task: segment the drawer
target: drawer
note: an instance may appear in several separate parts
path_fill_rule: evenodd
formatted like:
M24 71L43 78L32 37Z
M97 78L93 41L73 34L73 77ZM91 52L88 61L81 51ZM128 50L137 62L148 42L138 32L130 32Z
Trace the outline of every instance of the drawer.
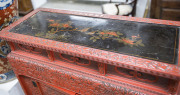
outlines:
M162 8L162 16L161 14L162 18L163 19L170 20L168 19L175 20L180 20L180 9L168 9L164 8L163 10Z
M163 0L162 3L162 7L165 8L175 8L180 9L180 0Z
M77 93L74 93L74 92L63 88L57 87L54 85L49 84L41 82L41 81L36 80L29 77L28 77L21 75L19 77L19 81L22 81L20 82L24 84L22 85L25 90L25 92L29 95L81 95Z

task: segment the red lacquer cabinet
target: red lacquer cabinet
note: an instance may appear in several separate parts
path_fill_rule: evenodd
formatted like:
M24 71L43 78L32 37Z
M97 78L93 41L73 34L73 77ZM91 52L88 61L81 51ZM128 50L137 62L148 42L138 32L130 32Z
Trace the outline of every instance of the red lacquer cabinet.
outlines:
M76 12L51 9L37 9L14 23L0 32L0 38L8 41L12 51L8 56L8 59L24 91L28 95L179 95L180 86L179 83L180 78L179 55L179 31L180 22L160 20L149 19L107 15L99 14Z

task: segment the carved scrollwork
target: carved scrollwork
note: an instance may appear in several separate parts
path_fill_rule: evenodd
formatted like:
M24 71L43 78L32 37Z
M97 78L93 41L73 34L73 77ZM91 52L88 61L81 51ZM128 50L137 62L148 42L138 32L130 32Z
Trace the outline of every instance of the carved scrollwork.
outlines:
M168 83L168 92L169 92L173 95L175 95L175 93L177 90L178 82L174 80L169 80Z
M55 60L54 55L55 54L51 51L46 50L47 54L48 54L48 58L52 61L54 61Z
M98 63L99 73L103 75L107 74L106 73L107 65L103 63Z
M116 68L115 66L115 71L119 74L129 78L135 78L141 81L148 82L152 82L150 83L157 82L158 81L158 77L157 76L153 76L156 78L153 80L152 80L140 78L142 75L143 74L137 71L129 71L129 74L131 75L128 75L119 71L117 66Z
M42 50L34 47L20 44L18 44L18 47L22 50L27 52L31 52L37 54L41 53L42 51Z
M91 61L90 60L88 60L88 64L87 63L82 63L80 62L80 58L77 57L70 57L70 59L68 59L62 56L62 54L59 54L59 56L62 59L66 61L71 62L71 63L75 63L79 65L82 65L82 66L88 66L91 65ZM70 60L71 59L71 60Z

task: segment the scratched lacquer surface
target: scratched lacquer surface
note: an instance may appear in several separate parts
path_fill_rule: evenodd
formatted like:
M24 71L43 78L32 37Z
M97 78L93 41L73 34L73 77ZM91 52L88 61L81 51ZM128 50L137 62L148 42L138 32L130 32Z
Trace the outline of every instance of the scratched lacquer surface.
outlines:
M63 14L47 12L39 12L20 24L10 30L10 32L13 32L21 34L34 36L42 38L48 39L74 44L91 47L100 49L119 53L129 55L155 60L172 64L177 64L178 43L179 35L179 31L178 27L156 24L144 23L128 21L119 20L105 19L79 16Z

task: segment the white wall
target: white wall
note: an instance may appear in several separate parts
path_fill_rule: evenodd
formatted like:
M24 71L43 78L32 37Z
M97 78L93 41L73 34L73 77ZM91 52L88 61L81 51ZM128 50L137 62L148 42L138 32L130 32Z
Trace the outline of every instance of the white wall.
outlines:
M47 0L31 0L34 10L35 9L39 8L41 6L47 2Z
M135 17L143 17L144 16L145 8L146 10L147 1L149 0L138 0L137 3L136 8L136 12Z
M25 95L17 79L14 80L6 83L4 83L0 84L0 95Z

